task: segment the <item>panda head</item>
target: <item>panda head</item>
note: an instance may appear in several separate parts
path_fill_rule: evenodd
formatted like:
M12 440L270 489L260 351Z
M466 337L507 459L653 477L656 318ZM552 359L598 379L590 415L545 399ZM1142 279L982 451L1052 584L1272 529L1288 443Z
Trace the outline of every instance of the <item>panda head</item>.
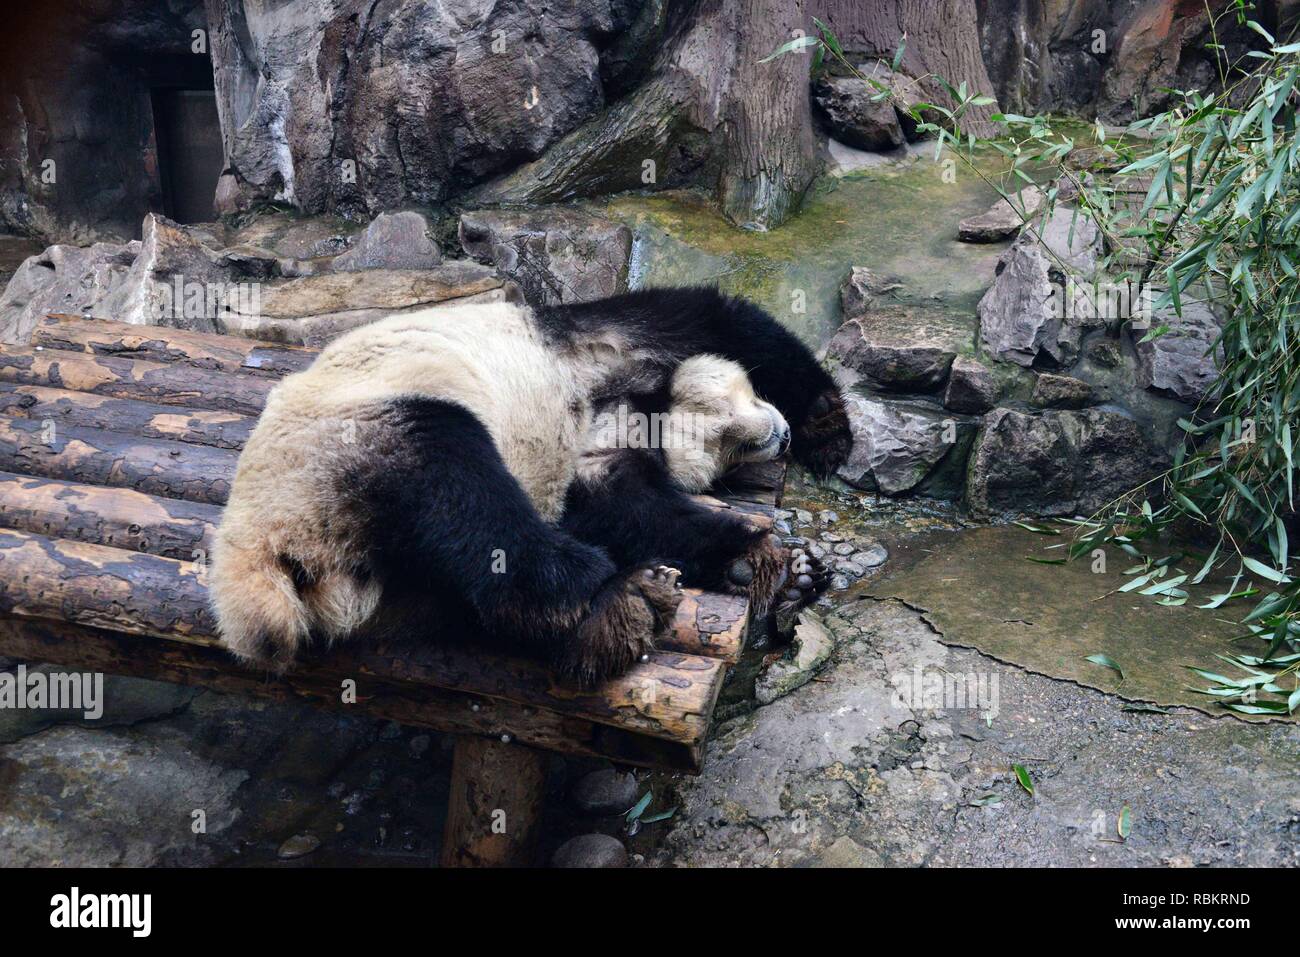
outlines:
M745 463L770 461L787 452L791 436L789 424L774 406L758 397L742 365L714 355L697 355L682 362L673 375L670 388L671 404L669 416L672 428L663 446L669 469L677 483L689 491L703 491L728 470Z

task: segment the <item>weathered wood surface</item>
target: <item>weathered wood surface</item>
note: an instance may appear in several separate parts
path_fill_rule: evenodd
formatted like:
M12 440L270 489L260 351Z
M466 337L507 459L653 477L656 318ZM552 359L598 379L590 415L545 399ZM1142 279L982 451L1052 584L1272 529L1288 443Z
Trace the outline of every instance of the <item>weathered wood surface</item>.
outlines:
M0 470L58 479L73 480L92 484L135 489L153 495L212 504L224 504L228 496L237 460L236 452L206 446L158 440L93 429L85 429L38 421L0 417Z
M539 709L562 713L694 747L700 746L725 670L724 662L700 656L661 651L594 691L561 683L544 664L523 658L487 655L464 649L405 642L393 645L340 647L306 657L294 675L369 676L381 681L484 695ZM206 567L202 561L182 561L138 552L0 529L0 615L61 621L101 629L217 647L215 622L203 583ZM223 651L219 660L232 672L248 671Z
M743 598L687 590L672 631L649 660L593 692L562 684L539 662L446 647L345 645L307 659L286 677L271 676L241 666L217 644L204 581L209 544L243 444L277 376L311 357L311 350L282 350L225 337L128 327L73 318L47 320L38 334L42 349L0 348L0 414L0 483L0 653L339 707L341 683L355 680L365 712L453 733L497 737L502 734L537 748L677 770L697 770L712 710L727 667L743 650L749 609ZM783 477L783 465L752 466L729 478L727 498L700 499L766 525Z
M239 375L179 365L58 350L5 345L0 348L0 381L60 388L97 395L140 400L190 408L227 411L256 416L265 404L266 395L278 380L268 376Z
M222 511L219 506L153 496L137 491L0 472L0 528L142 552L185 561L204 561L211 550L211 540Z
M205 445L234 450L242 449L257 421L254 417L231 412L180 408L157 403L107 397L51 387L0 382L0 415L44 421L49 420L69 426L98 429L145 437Z
M306 369L318 351L299 346L274 344L236 336L220 336L177 329L151 327L65 314L54 314L43 320L32 333L31 345L54 349L166 363L177 363L197 368L277 377Z
M440 867L506 867L527 865L531 860L546 782L546 755L514 743L462 737L457 740L454 747L448 811L440 857Z

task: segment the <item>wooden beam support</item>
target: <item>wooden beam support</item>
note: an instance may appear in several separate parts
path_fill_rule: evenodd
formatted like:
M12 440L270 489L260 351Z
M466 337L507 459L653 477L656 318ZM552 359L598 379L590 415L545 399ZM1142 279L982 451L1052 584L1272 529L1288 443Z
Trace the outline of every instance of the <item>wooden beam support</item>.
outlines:
M710 715L726 669L718 659L658 651L623 675L591 691L560 682L546 665L530 659L481 654L470 649L424 644L414 640L393 645L348 644L305 657L294 672L358 679L365 676L375 680L500 698L528 708L557 712L654 738L677 742L698 761ZM94 628L216 647L216 628L204 585L205 565L120 549L0 529L0 615L59 620ZM247 670L222 652L231 670Z
M304 370L318 352L299 346L274 344L246 338L132 324L65 314L52 314L38 324L31 338L31 345L52 349L184 365L196 368L276 377Z
M234 374L179 365L55 350L5 345L0 348L0 381L60 388L97 395L154 402L170 405L257 415L264 406L267 394L277 381L272 377Z
M547 759L543 753L512 743L475 737L459 737L454 746L448 813L444 830L440 861L442 867L520 867L533 863L536 829L545 792Z
M42 386L0 382L0 415L40 421L49 420L72 427L98 429L152 438L238 450L245 444L257 421L254 417L230 412L181 408L150 402L101 396Z
M0 617L0 655L106 673L140 677L287 702L299 702L338 711L358 713L449 734L497 737L507 733L513 740L542 750L582 757L600 757L630 765L674 771L698 771L701 749L691 744L651 737L576 716L519 705L505 699L383 680L373 675L353 673L347 676L306 670L277 677L239 667L223 649L212 645L159 639L45 619Z
M223 504L228 496L237 461L236 452L205 446L151 439L98 430L61 426L57 423L0 417L0 470L115 487L130 488L153 495L212 504Z

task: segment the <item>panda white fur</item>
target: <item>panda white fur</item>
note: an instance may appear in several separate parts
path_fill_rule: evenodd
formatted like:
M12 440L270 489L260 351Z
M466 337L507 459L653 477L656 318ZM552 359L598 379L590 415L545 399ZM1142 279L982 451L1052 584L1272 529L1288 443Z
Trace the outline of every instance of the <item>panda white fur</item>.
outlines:
M759 308L705 289L647 291L597 302L537 309L506 302L403 314L355 330L326 347L311 367L277 385L242 455L214 547L211 592L223 642L237 655L283 669L310 646L361 636L399 633L429 640L463 637L507 642L588 683L619 672L651 648L679 602L678 571L687 584L745 592L761 606L788 594L804 601L822 587L820 576L776 541L733 516L704 507L687 496L739 461L769 458L791 444L796 458L823 475L841 463L849 448L847 421L837 389L806 348ZM687 448L610 447L596 414L623 406L654 416L689 416L699 431Z

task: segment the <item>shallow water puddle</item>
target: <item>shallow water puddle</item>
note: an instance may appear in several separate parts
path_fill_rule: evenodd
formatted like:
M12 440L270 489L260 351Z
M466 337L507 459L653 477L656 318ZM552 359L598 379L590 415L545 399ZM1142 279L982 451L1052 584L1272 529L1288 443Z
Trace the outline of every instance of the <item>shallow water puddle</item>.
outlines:
M1122 573L1133 561L1116 550L1109 551L1105 573L1094 573L1088 559L1052 566L1027 560L1031 557L1050 558L1056 553L1043 551L1045 538L1011 525L940 532L899 544L881 575L861 585L862 592L874 599L895 598L923 612L946 644L973 648L995 658L1047 676L1069 680L1130 700L1192 707L1212 715L1261 720L1222 709L1212 699L1188 689L1206 687L1209 683L1186 669L1189 665L1219 674L1240 675L1238 668L1214 656L1224 654L1264 654L1264 642L1230 642L1244 631L1233 619L1242 613L1198 609L1218 587L1201 585L1186 606L1166 607L1149 598L1114 591L1132 577ZM1123 680L1110 668L1084 659L1097 654L1106 655L1123 669Z

